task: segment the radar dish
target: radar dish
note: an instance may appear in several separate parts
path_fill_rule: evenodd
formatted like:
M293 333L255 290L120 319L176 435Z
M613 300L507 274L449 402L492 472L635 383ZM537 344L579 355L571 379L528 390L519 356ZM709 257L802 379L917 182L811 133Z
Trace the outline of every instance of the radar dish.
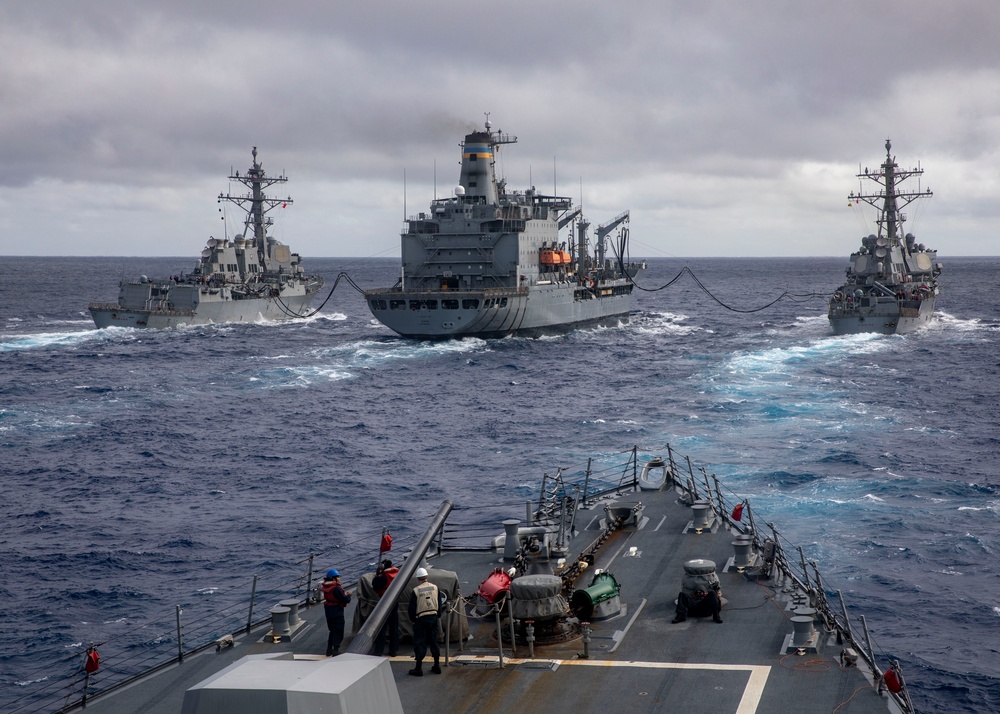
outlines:
M881 247L876 249L875 253L876 257L880 258L884 258L887 254L887 251L883 248Z
M888 245L888 240L884 237L878 237L875 242L876 246L883 248Z

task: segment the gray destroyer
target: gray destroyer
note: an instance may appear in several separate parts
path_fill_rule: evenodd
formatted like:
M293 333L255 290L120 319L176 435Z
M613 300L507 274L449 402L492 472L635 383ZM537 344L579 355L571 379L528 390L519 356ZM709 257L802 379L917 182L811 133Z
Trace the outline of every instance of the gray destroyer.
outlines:
M245 213L244 232L231 240L210 238L192 272L161 279L131 278L120 281L118 303L90 303L89 308L97 327L167 328L183 325L281 320L305 316L314 295L324 284L319 275L305 275L300 256L267 233L273 222L267 215L273 208L291 206L292 198L271 198L264 193L270 186L287 182L286 176L267 176L257 157L256 146L252 151L253 163L243 176L238 170L228 178L244 185L250 191L242 195L221 194L217 199L238 205Z
M878 171L858 173L858 178L878 183L883 188L875 193L852 192L848 198L853 204L863 201L880 211L877 219L878 233L863 237L861 249L852 255L845 283L836 290L829 303L829 319L836 335L863 333L902 334L912 332L932 320L939 291L937 280L943 266L936 262L937 252L917 243L913 233L903 233L903 224L906 219L903 209L912 202L932 195L931 190L908 192L900 190L899 185L907 179L922 176L923 169L900 170L891 153L891 142L887 140L885 146L887 152L885 160Z
M463 143L460 181L452 197L432 200L429 211L408 219L401 235L402 273L395 287L365 290L367 303L375 318L402 336L427 339L470 336L489 338L518 334L535 335L563 331L582 326L627 322L631 305L632 279L645 265L626 262L628 211L597 227L594 242L588 240L590 224L569 198L542 195L533 187L523 191L507 191L505 180L496 180L495 157L501 145L516 143L518 138L492 130L488 120L484 130L467 134ZM618 230L613 260L606 245L614 230ZM567 241L560 241L560 231L576 221Z

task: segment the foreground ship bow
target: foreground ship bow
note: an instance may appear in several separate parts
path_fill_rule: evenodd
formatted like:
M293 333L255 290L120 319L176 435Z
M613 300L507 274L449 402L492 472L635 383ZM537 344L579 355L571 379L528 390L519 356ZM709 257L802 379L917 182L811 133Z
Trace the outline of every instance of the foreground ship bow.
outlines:
M903 192L897 188L905 180L923 173L922 169L900 170L891 153L891 142L886 140L887 155L878 172L863 171L857 178L873 181L884 188L875 193L851 193L848 200L856 204L862 200L880 211L877 219L878 233L862 238L862 248L852 255L845 282L830 299L828 316L836 335L871 332L890 334L911 332L931 321L935 308L941 264L936 262L937 253L916 242L912 233L902 234L906 216L901 210L917 199L932 196L930 191Z
M409 219L401 236L402 276L394 288L366 290L365 296L373 316L399 334L414 338L499 337L514 334L534 335L561 331L587 325L614 324L628 320L633 286L631 279L645 266L623 263L629 215L627 211L599 227L592 246L588 245L589 224L568 198L540 195L535 189L507 192L505 180L495 178L495 156L501 145L516 143L517 138L493 131L488 120L483 131L470 132L463 143L460 183L451 198L432 200L430 211ZM560 242L559 231L576 220L575 240ZM608 256L605 244L614 229L618 229L615 260Z
M362 540L327 552L323 561L309 557L256 580L232 600L177 607L175 639L154 627L130 628L137 641L128 652L110 641L101 644L104 665L32 687L52 690L64 712L84 703L92 714L199 714L317 712L390 714L440 712L584 714L676 712L686 714L822 712L844 714L909 714L914 711L900 662L881 647L865 617L851 610L843 593L826 583L817 563L785 539L764 513L734 494L716 477L667 445L662 457L644 458L636 447L544 473L537 498L523 505L477 502L464 507L444 501L422 535L398 533L386 552L386 532L371 531L370 545L399 569L381 596L372 569L372 552ZM418 665L408 603L422 576L448 597L437 627L440 650ZM352 631L338 657L328 657L328 629L315 575L328 565L336 565L353 597L344 616ZM714 591L717 617L694 603ZM384 636L396 613L402 645Z
M245 213L244 233L232 239L209 239L192 273L151 280L146 277L121 280L118 303L90 303L89 309L98 328L111 326L161 328L185 325L289 319L304 316L314 295L323 285L322 277L303 273L300 256L266 232L273 222L266 214L278 206L285 208L293 202L291 198L270 198L263 192L270 186L288 181L285 176L267 176L257 157L255 146L252 152L253 164L242 177L238 171L229 179L245 185L250 191L244 195L220 194L219 199L239 206Z

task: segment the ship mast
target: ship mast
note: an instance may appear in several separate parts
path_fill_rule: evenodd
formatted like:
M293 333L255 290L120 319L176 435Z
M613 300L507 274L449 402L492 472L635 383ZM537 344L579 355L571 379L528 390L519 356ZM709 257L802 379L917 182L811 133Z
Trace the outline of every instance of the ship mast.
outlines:
M907 179L924 174L922 169L900 170L891 153L891 141L887 139L885 145L887 155L879 173L870 173L867 169L856 176L860 179L870 179L884 188L877 193L867 194L850 192L849 201L863 201L880 211L877 220L879 238L885 237L891 241L898 239L902 232L902 226L906 219L901 210L918 198L933 196L931 191L902 192L897 190L898 185Z
M220 194L218 198L220 203L224 200L237 205L246 212L244 235L252 229L258 255L258 261L263 271L267 272L272 251L266 236L267 227L273 225L273 220L265 215L279 204L284 207L293 203L290 197L282 199L268 197L263 191L273 185L287 182L287 176L267 176L257 158L257 146L252 149L253 165L242 177L237 170L229 179L240 182L249 189L250 193L239 196Z

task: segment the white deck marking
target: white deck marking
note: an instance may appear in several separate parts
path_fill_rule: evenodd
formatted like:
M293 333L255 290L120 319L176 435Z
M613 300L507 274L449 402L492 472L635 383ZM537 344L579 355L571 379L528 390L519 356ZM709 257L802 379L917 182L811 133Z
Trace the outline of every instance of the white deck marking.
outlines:
M635 532L631 532L621 545L615 553L614 553L603 567L604 571L608 569L614 561L621 553L626 547L629 541L635 534Z
M623 630L616 631L613 636L615 643L609 651L609 653L613 653L624 639L632 625L643 609L647 601L644 597L639 606Z
M744 672L749 672L749 677L735 714L754 714L759 706L761 697L772 666L758 665L679 663L642 661L585 660L579 659L528 659L505 657L505 665L517 665L530 662L534 663L547 662L556 664L560 667L571 666L654 669L666 669ZM496 656L461 656L454 661L478 662L491 661L496 662Z
M657 526L654 528L654 532L659 530L665 521L667 516L665 514L661 519Z

